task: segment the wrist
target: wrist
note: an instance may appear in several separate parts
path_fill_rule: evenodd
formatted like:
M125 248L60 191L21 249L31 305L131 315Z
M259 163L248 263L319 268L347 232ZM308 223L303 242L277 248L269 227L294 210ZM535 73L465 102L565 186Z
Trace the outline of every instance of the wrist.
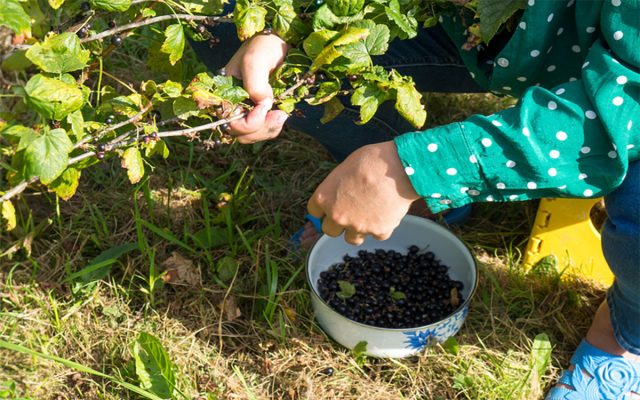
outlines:
M417 193L410 180L398 154L398 151L394 141L378 143L381 159L383 159L387 166L387 176L395 181L398 194L404 198L413 201L422 197Z

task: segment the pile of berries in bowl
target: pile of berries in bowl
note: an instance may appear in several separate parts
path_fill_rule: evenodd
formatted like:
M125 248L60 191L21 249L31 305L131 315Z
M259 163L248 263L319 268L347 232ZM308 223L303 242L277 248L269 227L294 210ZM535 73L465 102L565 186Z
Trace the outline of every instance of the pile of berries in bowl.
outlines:
M458 332L468 312L468 303L477 285L477 269L474 259L464 243L446 228L430 220L407 215L389 239L382 241L369 238L360 246L353 246L345 242L343 237L332 238L324 235L314 244L307 257L306 274L311 290L312 305L319 325L332 338L347 348L353 348L360 343L366 342L366 354L378 357L407 357L422 351L425 346L444 341Z

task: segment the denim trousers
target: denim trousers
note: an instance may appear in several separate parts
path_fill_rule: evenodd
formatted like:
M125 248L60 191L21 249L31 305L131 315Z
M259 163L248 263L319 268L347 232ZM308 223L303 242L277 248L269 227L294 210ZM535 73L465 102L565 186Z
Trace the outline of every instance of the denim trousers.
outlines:
M618 343L628 351L640 355L640 161L630 163L627 175L621 186L604 198L608 216L601 233L603 253L615 277L607 297L611 320ZM374 63L412 77L418 90L425 92L468 93L485 91L474 82L461 59L457 48L440 27L420 31L416 38L406 41L394 41L385 55L374 57ZM359 115L358 110L351 107L347 98L343 99L345 109L337 118L325 124L319 123L323 113L322 107L299 104L300 116L292 115L286 123L289 127L309 135L319 141L337 161L341 161L355 150L365 145L390 140L397 135L414 130L395 110L392 102L384 103L369 123L362 125L354 124ZM199 57L212 72L224 66L240 45L233 27L227 23L213 28L213 33L220 38L223 45L211 49L204 43L190 43Z

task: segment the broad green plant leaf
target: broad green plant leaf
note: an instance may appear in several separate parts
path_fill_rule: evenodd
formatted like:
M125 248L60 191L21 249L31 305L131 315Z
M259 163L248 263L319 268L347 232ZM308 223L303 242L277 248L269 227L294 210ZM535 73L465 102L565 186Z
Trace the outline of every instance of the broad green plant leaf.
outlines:
M0 26L6 26L12 30L17 34L31 34L31 19L28 13L23 8L18 0L0 0Z
M26 97L27 102L40 114L46 118L59 121L71 113L81 108L85 100L82 91L78 88L73 79L70 75L63 75L62 79L50 78L40 74L35 74L27 83L25 87Z
M73 145L64 129L56 129L46 132L36 139L29 143L26 147L24 155L25 167L25 176L28 180L33 177L39 177L41 183L47 185L55 180L67 168L68 160L68 154L72 150Z
M213 94L224 100L233 104L239 103L249 97L248 93L240 86L238 81L233 76L221 76L219 75L212 78L214 90Z
M265 27L265 18L267 14L267 10L261 6L259 1L249 0L237 0L233 14L238 36L241 41L243 41L262 31Z
M228 282L232 280L236 273L238 269L238 262L234 258L229 256L225 256L218 261L216 268L219 279L224 282Z
M356 289L354 285L347 281L341 280L337 281L338 284L340 289L336 294L339 298L343 299L347 299L351 297L356 294Z
M483 41L487 43L495 36L501 25L520 9L525 8L526 0L478 0L477 11L480 22L480 35Z
M390 30L386 25L380 24L376 24L371 20L365 20L352 24L353 27L363 28L367 29L369 33L364 42L366 48L369 55L382 55L387 52L390 39Z
M138 183L143 176L145 172L144 167L144 163L140 152L138 148L134 147L130 147L123 152L121 166L127 170L127 174L129 179L132 184Z
M166 351L159 340L152 335L142 331L139 335L133 345L132 351L132 355L135 361L135 368L136 374L140 383L140 387L151 392L160 397L166 399L173 398L176 380L173 365Z
M284 40L292 44L297 43L309 34L309 28L298 16L292 4L288 3L284 3L279 6L274 15L272 21L272 26L275 33Z
M396 88L397 94L395 108L402 116L416 128L421 128L426 122L427 113L421 103L422 96L411 82L404 82L394 87Z
M324 112L322 117L320 120L321 123L325 124L336 118L344 109L344 105L342 103L339 99L334 97L330 100L324 104Z
M103 10L111 12L120 12L128 10L130 8L132 1L130 0L90 0L91 5L95 8L103 9Z
M325 103L335 97L339 93L341 86L339 81L330 81L328 82L324 82L320 84L318 90L314 96L314 97L306 100L309 104L313 105L317 105Z
M80 141L84 136L84 118L81 110L77 110L67 115L67 121L71 127L71 131L75 137L76 141Z
M326 30L317 31L312 33L305 39L303 43L303 47L304 51L309 57L314 58L320 54L320 53L330 41L332 41L339 33L336 31L330 30Z
M552 347L548 334L542 333L535 336L531 349L530 360L530 369L535 372L534 380L544 376L545 372L551 361Z
M457 356L459 353L459 345L455 337L453 336L452 336L442 343L442 347L449 353Z
M310 67L310 72L314 72L324 65L330 64L343 54L339 47L365 39L369 33L368 29L354 28L348 28L343 32L333 41L326 46L324 48L317 56Z
M16 218L15 209L13 205L10 201L3 201L1 205L1 213L2 219L5 223L0 224L0 231L5 230L9 231L13 230L16 226Z
M58 35L53 35L48 37L42 42L37 43L28 49L26 53L26 57L43 71L51 73L64 73L79 70L85 67L89 58L90 54L89 50L82 50L80 40L76 34L72 32L65 32Z
M388 97L387 93L379 88L378 86L373 83L367 83L354 91L351 98L352 105L360 107L360 120L356 123L361 124L367 124L375 114L379 107Z
M190 0L188 1L181 1L180 4L181 6L186 8L189 12L193 14L210 15L217 15L223 12L224 3L228 3L228 0Z
M68 167L64 172L49 185L49 188L53 190L59 197L66 201L73 197L76 192L81 174L81 171L77 169L72 167Z
M180 23L168 25L165 31L165 39L161 47L160 51L169 55L169 60L171 65L175 65L182 57L184 49L185 43L184 29Z
M411 19L401 11L400 4L398 0L391 0L388 7L385 7L385 12L388 18L399 28L402 33L400 36L401 39L409 39L415 37L417 34L417 23L415 19Z

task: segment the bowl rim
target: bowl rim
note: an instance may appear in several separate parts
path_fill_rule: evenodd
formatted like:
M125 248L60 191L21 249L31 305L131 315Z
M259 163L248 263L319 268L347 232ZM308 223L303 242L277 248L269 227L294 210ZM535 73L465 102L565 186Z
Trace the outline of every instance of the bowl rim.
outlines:
M427 329L436 326L464 309L469 303L476 291L479 282L478 263L469 246L465 243L455 234L445 227L429 219L411 215L405 215L404 218L420 220L429 224L433 224L451 235L453 239L459 242L471 258L475 277L472 287L466 299L456 310L439 320L426 325L422 325L414 327L400 328L388 328L375 326L362 323L351 319L343 315L334 309L319 295L311 281L310 276L309 260L312 252L320 240L325 234L320 235L314 242L307 253L305 259L305 278L312 294L325 306L340 317L352 323L368 329L378 330L388 332L401 332Z

